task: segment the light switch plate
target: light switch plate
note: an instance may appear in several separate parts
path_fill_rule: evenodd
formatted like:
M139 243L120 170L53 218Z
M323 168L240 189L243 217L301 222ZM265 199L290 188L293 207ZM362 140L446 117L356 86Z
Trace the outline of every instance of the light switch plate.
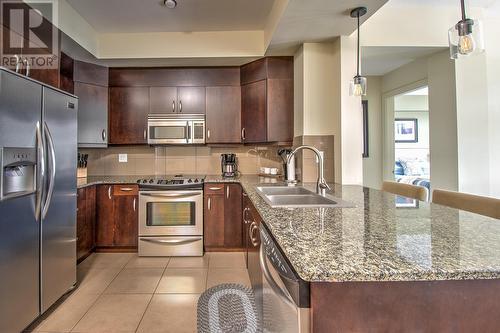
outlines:
M118 159L119 159L119 163L127 163L128 161L128 154L119 154Z

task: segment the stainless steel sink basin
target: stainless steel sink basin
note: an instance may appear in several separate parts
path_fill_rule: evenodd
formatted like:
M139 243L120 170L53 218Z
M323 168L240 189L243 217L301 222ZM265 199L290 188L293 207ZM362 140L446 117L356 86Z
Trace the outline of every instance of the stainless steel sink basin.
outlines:
M314 194L314 193L302 187L292 187L278 186L275 186L271 187L259 187L256 189L265 195L302 195L306 194L307 195Z
M256 188L258 193L271 207L276 208L329 208L354 207L354 205L334 197L328 195L326 196L319 195L309 190L302 187L272 186L261 186Z

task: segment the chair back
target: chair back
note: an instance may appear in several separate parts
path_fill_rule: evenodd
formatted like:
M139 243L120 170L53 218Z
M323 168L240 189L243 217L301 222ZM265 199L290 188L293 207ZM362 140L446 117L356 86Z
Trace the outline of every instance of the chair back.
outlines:
M481 215L488 216L493 218L500 219L500 199L457 192L436 189L433 192L432 202L438 204L479 214Z

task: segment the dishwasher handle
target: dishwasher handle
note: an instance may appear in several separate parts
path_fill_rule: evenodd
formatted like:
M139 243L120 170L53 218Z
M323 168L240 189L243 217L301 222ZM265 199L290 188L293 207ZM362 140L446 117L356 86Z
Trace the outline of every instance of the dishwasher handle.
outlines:
M293 307L297 307L295 303L289 294L279 286L272 276L269 270L266 259L265 248L264 242L262 242L260 246L259 255L260 266L263 273L265 279L272 289L276 294L280 298L287 304Z

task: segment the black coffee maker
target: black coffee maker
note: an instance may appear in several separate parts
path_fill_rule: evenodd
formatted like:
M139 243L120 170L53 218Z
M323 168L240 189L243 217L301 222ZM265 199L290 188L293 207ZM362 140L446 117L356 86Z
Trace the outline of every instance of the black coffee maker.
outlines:
M237 174L237 161L236 154L221 154L221 164L222 176L225 177L235 177Z

